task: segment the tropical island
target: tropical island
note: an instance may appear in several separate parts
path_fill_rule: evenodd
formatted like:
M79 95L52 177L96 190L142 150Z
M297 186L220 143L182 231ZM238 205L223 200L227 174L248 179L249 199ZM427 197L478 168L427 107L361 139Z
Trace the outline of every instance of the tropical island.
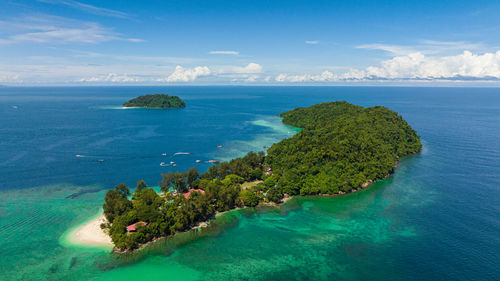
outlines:
M128 101L123 104L124 107L136 107L155 108L159 108L163 109L170 108L183 108L186 106L185 102L181 100L178 96L172 96L165 94L148 94L150 95L145 95L137 97Z
M254 207L260 204L279 204L291 196L312 195L334 195L348 193L368 186L370 182L385 178L393 172L400 158L420 151L422 146L419 137L403 118L395 112L380 106L365 108L344 102L328 102L305 108L298 108L281 114L284 123L291 126L303 128L298 134L273 145L267 150L267 154L251 152L243 157L211 166L205 173L200 174L195 167L183 172L170 172L162 175L162 180L159 184L161 190L160 194L148 187L144 181L140 180L132 194L126 184L121 184L106 193L103 208L106 221L101 226L110 236L116 250L120 252L132 250L158 238L171 236L177 233L189 230L214 218L215 214L240 207Z

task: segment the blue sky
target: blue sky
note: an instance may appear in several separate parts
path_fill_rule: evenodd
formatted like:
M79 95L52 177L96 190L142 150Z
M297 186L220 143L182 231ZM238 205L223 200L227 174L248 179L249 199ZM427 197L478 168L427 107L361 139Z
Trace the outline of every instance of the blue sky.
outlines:
M296 85L383 84L476 83L498 86L500 78L500 1L208 1L140 1L48 0L17 1L3 0L0 7L0 84L19 85L49 85L154 84L215 84Z

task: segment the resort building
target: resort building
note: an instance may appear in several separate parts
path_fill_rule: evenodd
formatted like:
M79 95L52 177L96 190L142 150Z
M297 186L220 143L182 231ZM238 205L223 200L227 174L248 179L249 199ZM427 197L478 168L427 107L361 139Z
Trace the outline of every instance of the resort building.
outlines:
M184 195L185 199L189 199L190 196L192 191L197 192L199 192L203 194L205 194L205 191L201 189L188 189L190 190L186 193L184 193Z
M145 226L147 225L147 222L141 221L138 222L131 225L127 226L127 232L134 232L136 231L138 226L140 225Z

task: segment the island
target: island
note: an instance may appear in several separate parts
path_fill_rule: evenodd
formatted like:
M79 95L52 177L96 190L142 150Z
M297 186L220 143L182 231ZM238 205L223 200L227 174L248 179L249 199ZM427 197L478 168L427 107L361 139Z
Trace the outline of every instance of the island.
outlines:
M125 184L119 184L105 194L103 209L106 221L100 225L110 236L116 252L124 252L136 249L149 242L162 237L168 237L204 224L218 213L241 207L254 207L265 204L279 204L292 196L317 195L338 195L352 192L367 187L370 183L388 176L393 173L400 158L421 151L422 145L419 137L403 118L395 112L384 107L378 106L366 108L342 101L324 103L304 108L299 108L280 114L284 123L291 126L302 128L300 132L271 146L266 152L250 152L246 156L212 166L202 175L194 168L181 172L169 172L162 175L162 180L159 184L162 193L157 193L141 179L132 193Z
M123 104L124 107L134 107L155 108L159 108L163 109L172 108L183 108L186 106L185 102L181 100L178 96L172 96L165 94L148 94L150 95L145 95L137 97L128 101Z

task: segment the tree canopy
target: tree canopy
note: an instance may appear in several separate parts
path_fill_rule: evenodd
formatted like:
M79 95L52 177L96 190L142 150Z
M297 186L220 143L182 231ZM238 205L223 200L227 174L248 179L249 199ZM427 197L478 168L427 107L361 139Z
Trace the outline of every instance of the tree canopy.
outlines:
M128 101L123 104L124 107L138 107L159 108L182 108L186 106L185 102L181 100L178 96L171 96L164 94L148 94L150 95L145 95L137 97Z
M415 131L395 112L380 106L365 108L344 102L332 102L315 105L307 108L298 108L281 114L284 123L289 125L304 128L301 132L291 138L283 140L269 148L265 163L272 168L278 186L283 188L285 192L292 195L301 194L332 194L341 191L346 192L358 187L364 183L385 177L393 171L399 158L420 151L422 146L419 138Z

